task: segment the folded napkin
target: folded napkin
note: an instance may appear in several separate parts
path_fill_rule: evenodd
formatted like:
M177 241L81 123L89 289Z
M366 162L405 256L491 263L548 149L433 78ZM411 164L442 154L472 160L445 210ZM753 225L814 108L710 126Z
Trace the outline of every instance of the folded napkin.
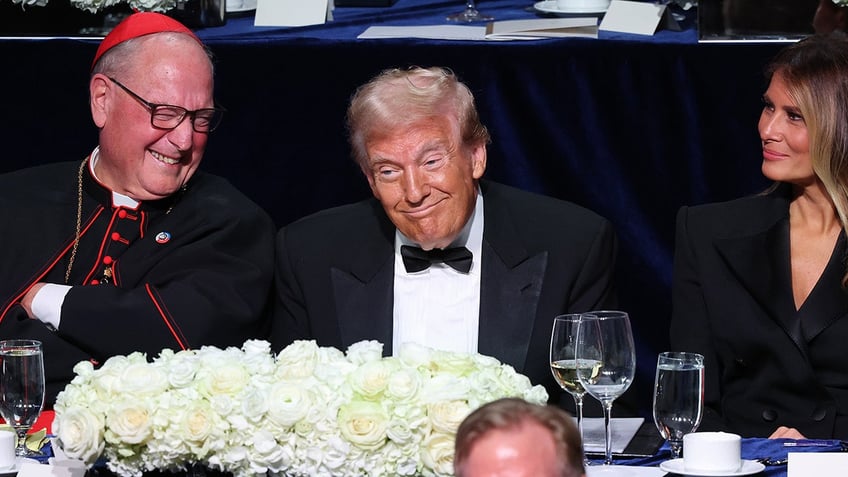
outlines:
M48 443L47 433L46 429L41 429L27 435L25 444L28 449L35 452L40 452L43 447ZM0 430L15 432L13 428L6 424L0 424Z

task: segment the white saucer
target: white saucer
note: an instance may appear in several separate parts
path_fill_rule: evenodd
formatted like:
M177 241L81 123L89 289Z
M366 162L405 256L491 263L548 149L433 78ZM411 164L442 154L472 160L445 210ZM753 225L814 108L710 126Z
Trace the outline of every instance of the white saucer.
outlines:
M18 457L14 467L10 469L4 469L0 470L0 477L9 477L17 475L17 474L21 467L25 463L32 463L39 464L39 461L35 459L22 457Z
M228 8L226 10L227 13L234 13L247 12L256 10L256 6L252 4L252 6Z
M685 471L682 458L678 458L663 462L659 466L663 471L690 476L717 477L728 477L743 476L753 474L762 471L765 467L762 463L750 460L743 460L740 468L735 471L727 472L688 471Z
M582 7L584 6L571 7L564 9L559 8L555 0L546 0L537 2L533 5L534 9L540 12L558 14L584 14L601 13L606 12L609 6L601 7Z
M638 467L634 465L590 465L586 467L586 477L662 477L666 473L656 467Z

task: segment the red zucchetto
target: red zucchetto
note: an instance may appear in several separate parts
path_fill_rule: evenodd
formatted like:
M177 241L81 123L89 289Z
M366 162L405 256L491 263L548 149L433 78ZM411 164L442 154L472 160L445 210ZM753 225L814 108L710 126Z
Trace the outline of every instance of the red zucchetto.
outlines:
M165 32L178 32L188 34L198 42L202 44L199 38L188 28L178 21L163 14L152 12L140 12L132 14L116 26L104 39L99 46L92 63L92 69L105 52L124 41L150 34Z

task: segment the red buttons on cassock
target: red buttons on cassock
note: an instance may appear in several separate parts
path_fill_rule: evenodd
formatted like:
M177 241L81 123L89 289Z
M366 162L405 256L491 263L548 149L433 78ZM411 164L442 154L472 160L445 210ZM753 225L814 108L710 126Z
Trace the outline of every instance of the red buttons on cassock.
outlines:
M95 279L94 279L90 281L90 285L99 285L99 280Z
M119 241L121 238L120 234L117 232L113 232L111 235L111 239L114 241Z
M122 219L126 218L127 214L126 210L122 209L121 208L118 212L118 216L121 220Z
M103 264L108 265L110 265L113 261L112 257L110 256L105 256L103 259Z

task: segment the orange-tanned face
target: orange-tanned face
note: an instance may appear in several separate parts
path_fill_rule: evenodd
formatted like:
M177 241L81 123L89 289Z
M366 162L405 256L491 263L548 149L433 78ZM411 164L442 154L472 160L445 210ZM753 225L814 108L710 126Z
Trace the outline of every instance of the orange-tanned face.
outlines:
M374 195L382 204L388 216L402 233L425 249L445 248L457 237L473 212L477 191L477 180L482 176L486 166L486 149L484 144L473 146L463 146L457 119L453 116L443 115L423 119L373 137L366 142L370 168L365 172Z

